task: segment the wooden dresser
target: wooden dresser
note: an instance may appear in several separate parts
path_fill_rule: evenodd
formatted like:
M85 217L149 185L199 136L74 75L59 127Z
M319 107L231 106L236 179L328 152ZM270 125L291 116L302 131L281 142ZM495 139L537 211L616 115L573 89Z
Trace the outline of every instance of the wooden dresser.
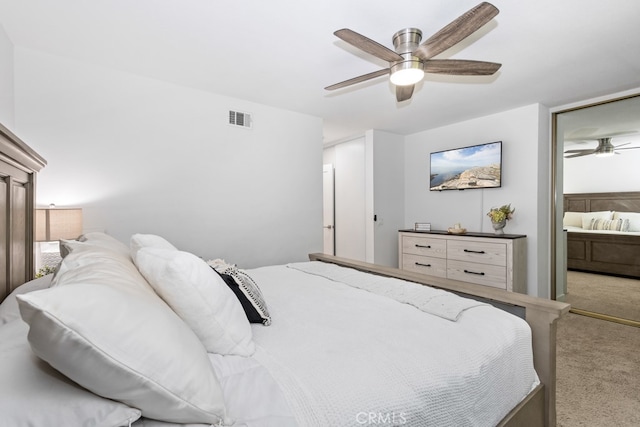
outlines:
M418 232L411 230L399 230L399 268L432 276L451 279L527 294L526 273L526 236L510 234L497 235L490 233L468 233L461 235L451 234L445 231Z

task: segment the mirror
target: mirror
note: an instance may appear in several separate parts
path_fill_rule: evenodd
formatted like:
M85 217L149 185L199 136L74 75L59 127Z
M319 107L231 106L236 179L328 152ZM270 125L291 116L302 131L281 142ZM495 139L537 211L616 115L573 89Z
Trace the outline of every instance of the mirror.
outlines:
M623 98L553 113L553 136L555 204L555 224L551 235L556 243L555 268L555 298L570 303L574 311L640 325L640 225L640 94Z

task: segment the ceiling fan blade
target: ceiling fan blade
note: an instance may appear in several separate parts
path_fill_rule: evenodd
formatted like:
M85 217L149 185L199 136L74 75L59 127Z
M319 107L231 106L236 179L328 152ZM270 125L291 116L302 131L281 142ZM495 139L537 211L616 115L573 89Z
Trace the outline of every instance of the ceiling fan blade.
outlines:
M622 147L623 146L631 144L629 143L631 142L626 142L628 143L624 143L613 146L616 148L614 149L618 149L618 147Z
M439 54L466 38L488 22L499 13L498 9L490 3L484 2L471 9L443 28L424 42L414 51L414 55L424 60L429 59Z
M585 152L583 152L574 154L566 155L569 152L565 152L565 158L571 158L584 156L591 155L595 153L595 150L581 150ZM579 150L575 150L573 151L577 151Z
M405 86L396 86L396 96L397 102L401 102L407 100L409 100L412 96L414 89L415 85L409 85Z
M636 149L640 149L640 147L633 147L617 148L620 146L616 146L615 151L629 150Z
M338 83L325 87L325 90L333 90L349 86L358 83L365 81L384 75L389 74L390 70L387 68L363 75Z
M563 153L566 154L571 154L584 153L588 154L595 153L596 151L595 147L593 150L568 150Z
M389 62L402 61L404 58L392 50L364 36L349 29L342 29L334 32L335 35L344 41L356 47L361 50L379 58Z
M497 63L481 61L467 60L445 59L439 60L429 60L424 62L424 71L428 73L456 75L492 75L500 69L501 64Z

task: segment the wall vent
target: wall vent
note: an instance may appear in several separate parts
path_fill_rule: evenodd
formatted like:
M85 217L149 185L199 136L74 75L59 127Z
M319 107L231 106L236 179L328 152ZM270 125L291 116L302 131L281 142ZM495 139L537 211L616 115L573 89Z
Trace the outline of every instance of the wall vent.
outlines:
M246 128L252 128L252 121L251 114L245 112L241 112L229 110L229 124L235 126Z

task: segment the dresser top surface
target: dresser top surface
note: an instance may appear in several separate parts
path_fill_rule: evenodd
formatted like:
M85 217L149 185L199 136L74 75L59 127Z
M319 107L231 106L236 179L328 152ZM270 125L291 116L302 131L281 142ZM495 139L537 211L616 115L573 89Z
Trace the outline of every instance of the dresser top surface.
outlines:
M518 234L497 234L493 233L471 232L467 232L463 234L456 234L443 230L418 231L411 229L402 229L398 232L412 233L428 235L444 235L458 237L480 237L485 238L508 239L515 239L526 238L526 235Z

